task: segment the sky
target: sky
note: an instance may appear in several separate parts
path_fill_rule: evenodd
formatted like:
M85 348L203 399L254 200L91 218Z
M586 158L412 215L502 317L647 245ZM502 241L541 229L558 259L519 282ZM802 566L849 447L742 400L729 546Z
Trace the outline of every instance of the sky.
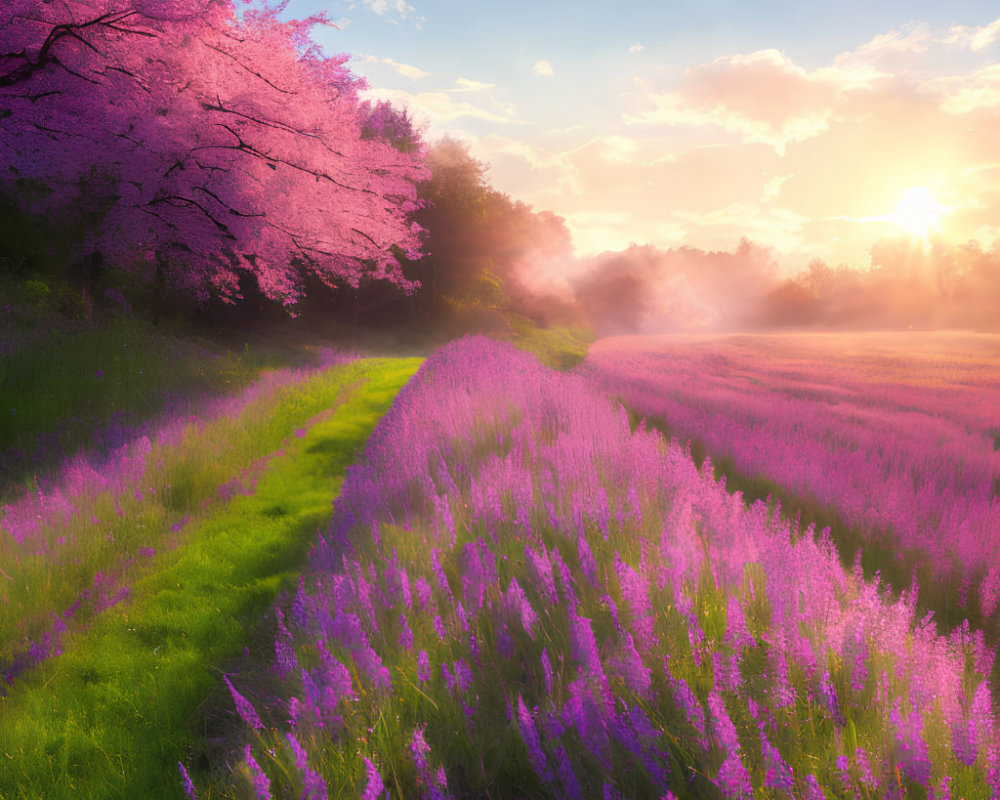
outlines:
M565 219L579 257L639 244L733 251L742 236L771 249L778 264L791 275L819 257L831 265L868 266L873 243L894 236L992 244L1000 235L1000 11L995 3L970 0L818 3L769 0L648 0L643 2L420 0L290 1L285 15L299 18L324 10L337 27L316 27L314 37L328 53L351 53L351 70L369 80L369 96L407 107L432 141L447 135L467 142L474 157L488 164L491 185L540 211L551 210Z

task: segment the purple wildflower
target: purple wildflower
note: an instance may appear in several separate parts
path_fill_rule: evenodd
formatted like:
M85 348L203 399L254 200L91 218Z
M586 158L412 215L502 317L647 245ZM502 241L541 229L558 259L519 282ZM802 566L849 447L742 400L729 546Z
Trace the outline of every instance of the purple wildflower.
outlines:
M605 781L602 786L602 800L625 800L624 796L611 784Z
M389 670L383 664L380 656L369 644L355 649L351 652L355 662L370 678L374 687L379 691L388 694L391 690L391 676Z
M486 577L482 558L477 543L470 542L465 545L462 558L463 564L463 570L461 579L463 596L471 608L478 610L482 608L486 585Z
M709 694L707 700L712 722L713 733L718 744L728 754L733 755L740 749L740 745L735 727L729 716L723 700L717 691L713 689Z
M762 755L766 769L765 782L765 787L776 788L788 793L792 792L794 788L794 776L791 767L785 762L780 753L768 740L762 732L761 739Z
M644 697L650 697L651 679L651 670L644 665L642 659L635 646L632 634L626 634L623 641L622 652L623 677L631 689L638 695Z
M830 677L829 670L823 672L820 682L820 700L838 726L843 726L846 722L841 710L840 702Z
M578 553L581 569L588 581L594 588L598 587L597 569L596 562L584 535L579 535L577 542Z
M852 778L849 769L849 761L846 755L839 755L836 760L837 771L838 771L841 782L845 789L849 789L852 784Z
M541 663L546 690L546 694L551 696L553 684L553 671L550 659L546 648L543 647L541 658Z
M307 762L307 754L293 733L290 732L285 735L285 739L294 757L294 762L297 769L302 770L305 766Z
M419 773L424 775L428 770L428 763L426 757L431 750L424 737L424 728L418 728L414 730L409 747L412 756Z
M523 628L530 638L534 639L534 626L538 618L523 590L515 578L513 578L504 597L505 603L509 611L514 617L519 619Z
M418 652L417 661L417 674L418 680L422 683L424 683L430 679L430 667L428 655L426 651L422 650Z
M334 693L337 698L352 698L356 697L350 672L347 667L329 652L325 647L320 647L321 662L323 669L323 679L325 683Z
M470 668L463 658L461 658L453 663L453 668L456 684L460 691L466 692L471 688L473 681L473 674Z
M193 782L182 762L178 762L178 766L182 780L182 784L186 797L190 800L197 800L197 796Z
M426 611L432 596L432 588L427 580L422 576L416 580L414 588L417 600L421 611Z
M515 650L515 642L513 637L507 628L505 623L497 635L497 652L504 658L509 660L513 657Z
M589 752L597 758L606 769L611 769L611 761L610 744L607 732L607 718L613 711L603 699L599 702L595 697L595 693L584 677L570 683L567 687L569 697L562 710L563 720L568 726L575 727L582 742Z
M244 751L244 759L249 770L252 781L254 793L259 800L271 800L270 787L270 781L252 754L251 750L251 746L247 744Z
M701 735L700 742L704 748L708 748L705 709L683 678L673 678L665 668L670 683L674 701L685 713L688 721L697 731Z
M722 789L724 795L729 798L737 798L741 800L749 800L753 794L753 790L749 774L742 762L737 752L733 751L729 754L720 767L714 782Z
M538 776L547 782L551 780L551 773L547 764L533 717L519 694L518 699L518 721L521 734L527 750L528 759Z
M440 590L452 603L454 600L450 585L440 560L440 550L437 548L432 548L430 555L431 567Z
M890 721L895 729L895 741L900 769L905 776L926 787L931 775L931 765L927 750L927 745L923 738L923 722L920 713L914 709L904 721L901 717L897 707L890 710Z
M399 618L400 624L400 632L398 638L398 643L403 649L408 651L413 647L414 641L414 636L408 624L407 619L405 614L401 613Z
M303 771L303 792L299 800L328 800L328 793L325 779L318 773L307 766Z
M562 785L566 797L570 800L580 800L583 796L582 790L578 780L572 768L572 765L564 747L560 744L556 746L554 755L556 766L556 773Z
M328 796L325 781L321 775L310 768L307 763L307 754L298 741L293 733L289 732L285 735L285 739L293 755L296 768L302 773L304 788L300 800L326 800Z
M804 780L805 790L802 800L826 800L825 795L817 780L813 774L808 774Z
M362 800L376 800L381 797L385 789L384 784L376 767L367 757L362 757L365 765L367 782L365 790L362 796Z
M548 553L542 544L540 553L526 543L524 550L526 563L529 573L543 600L553 606L558 604L558 597L556 590L552 565Z
M740 670L740 657L735 654L727 654L723 652L715 651L712 654L713 675L717 684L722 689L735 692L739 691L742 681L742 676Z
M230 681L228 676L224 676L224 681L229 689L233 698L238 713L242 720L254 730L259 730L264 727L253 705L241 694L237 691Z
M877 783L875 778L865 750L859 746L855 752L855 761L861 781L864 785L870 789L876 788Z
M570 615L570 634L573 657L581 666L584 672L591 673L603 671L595 637L591 626L591 622L588 618L579 616L571 610Z
M571 608L576 607L579 603L574 592L575 580L570 569L561 556L558 547L553 549L550 558L555 572L558 577L564 605Z
M295 670L298 665L297 658L292 643L292 636L285 626L284 617L280 609L276 609L277 621L277 630L274 641L275 655L275 670L281 680L285 680L291 672Z

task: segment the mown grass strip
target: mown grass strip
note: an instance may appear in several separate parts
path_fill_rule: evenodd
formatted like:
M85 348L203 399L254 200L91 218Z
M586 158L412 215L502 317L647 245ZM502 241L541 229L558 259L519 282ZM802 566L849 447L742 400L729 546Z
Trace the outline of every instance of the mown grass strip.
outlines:
M281 591L292 586L311 540L328 515L346 470L399 389L419 366L419 359L363 361L363 384L327 419L317 423L274 458L252 496L240 496L188 534L188 541L175 551L161 555L153 573L134 584L128 605L108 612L60 656L35 672L8 698L0 702L0 798L138 798L179 797L177 762L194 743L189 723L201 702L211 693L221 677L212 667L240 653L257 619Z

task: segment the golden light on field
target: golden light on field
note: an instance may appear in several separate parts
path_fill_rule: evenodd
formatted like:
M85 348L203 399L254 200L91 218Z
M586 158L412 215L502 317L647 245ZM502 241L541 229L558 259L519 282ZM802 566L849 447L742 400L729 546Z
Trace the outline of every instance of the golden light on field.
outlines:
M916 237L926 239L931 230L939 229L942 216L950 209L938 201L926 187L915 187L906 190L895 210L892 214L886 215L885 219Z

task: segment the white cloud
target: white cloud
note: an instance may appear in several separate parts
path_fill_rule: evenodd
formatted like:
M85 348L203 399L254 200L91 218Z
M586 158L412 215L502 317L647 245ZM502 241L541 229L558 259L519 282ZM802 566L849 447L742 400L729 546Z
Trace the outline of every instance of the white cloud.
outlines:
M633 115L625 114L624 119L626 124L662 125L719 126L726 130L740 134L744 142L764 144L771 147L780 155L784 155L788 143L803 141L819 135L828 129L832 113L832 109L818 109L787 118L778 127L767 121L730 109L719 103L706 107L693 107L678 93L649 96L655 108Z
M956 44L967 47L973 51L978 51L986 48L993 44L1000 35L1000 17L986 26L971 27L963 26L954 26L949 29L949 35L944 41L951 44Z
M387 89L368 89L363 94L364 98L372 100L388 100L398 107L406 107L418 124L427 124L442 123L461 118L474 118L502 124L514 123L513 108L499 107L500 113L496 113L469 102L457 99L454 94L447 92L426 92L412 93L401 90Z
M794 176L793 174L785 174L771 177L766 183L763 189L762 195L762 199L767 200L772 200L777 199L780 195L782 185Z
M553 171L549 192L559 195L565 193L577 195L582 194L583 190L580 171L572 162L573 151L559 152L554 153L530 143L505 137L490 135L481 140L480 144L488 154L502 154L522 159L534 171Z
M392 13L396 14L401 18L405 18L415 11L414 7L403 0L363 0L365 6L378 15L386 15Z
M628 50L631 53L636 53L641 52L646 48L640 43L636 42L629 47Z
M920 23L908 23L900 28L874 37L868 42L850 51L843 53L836 57L834 63L838 66L868 65L869 66L880 65L895 57L925 53L934 42L935 38L926 22Z
M626 164L631 163L638 150L638 146L634 140L626 137L612 135L600 138L600 143L603 148L601 155L607 162L614 164Z
M380 58L370 55L366 55L359 58L360 63L383 63L393 68L397 73L413 80L423 78L431 75L432 73L425 71L414 66L398 62L390 58Z
M548 60L538 60L532 66L531 70L534 74L546 77L554 75L554 71L552 66Z
M732 235L731 231L739 231L752 240L787 253L800 250L803 243L803 228L812 219L786 208L763 208L755 204L734 203L705 213L694 213L676 210L673 215L695 229L701 229L703 235L717 234L723 237Z
M935 82L937 88L943 98L942 105L943 110L951 114L964 114L986 108L995 108L1000 106L1000 64L992 64L966 75L943 78Z
M495 83L486 83L464 78L458 78L455 82L458 88L448 90L453 93L468 92L480 92L495 87Z

